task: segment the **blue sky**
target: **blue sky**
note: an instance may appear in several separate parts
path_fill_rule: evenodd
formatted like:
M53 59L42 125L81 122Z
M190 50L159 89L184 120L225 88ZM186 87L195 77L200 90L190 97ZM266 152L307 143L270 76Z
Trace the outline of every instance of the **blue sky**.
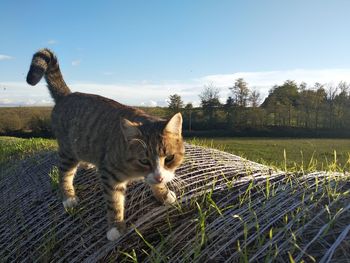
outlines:
M24 82L32 54L41 47L49 47L57 54L64 77L72 90L100 94L130 105L166 105L166 99L170 94L177 93L183 97L184 101L198 103L198 95L205 85L211 84L219 88L223 100L229 95L229 88L238 77L244 77L250 87L259 90L263 98L274 84L279 84L287 79L306 82L312 86L314 82L335 83L341 80L350 81L350 15L350 1L344 0L273 1L269 0L233 1L194 1L152 1L16 1L2 0L0 7L0 105L38 105L52 102L43 82L37 87L30 87Z

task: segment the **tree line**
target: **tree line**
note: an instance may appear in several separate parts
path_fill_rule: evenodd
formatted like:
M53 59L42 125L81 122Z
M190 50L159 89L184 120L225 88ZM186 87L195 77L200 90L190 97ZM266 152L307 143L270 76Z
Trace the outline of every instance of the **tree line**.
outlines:
M350 128L350 85L345 82L341 82L337 84L324 84L316 83L310 87L305 82L298 85L295 81L289 80L285 81L282 85L276 85L271 88L267 97L262 101L261 95L257 90L249 88L248 84L242 78L238 78L230 88L230 94L227 98L225 103L220 102L219 89L212 85L207 85L199 95L200 101L200 107L194 109L191 103L185 105L178 94L174 94L169 97L169 102L168 107L171 112L182 111L186 120L185 126L190 129L229 129L233 130L250 128L257 129L261 129L265 127L282 127L287 128L312 129L316 130L323 129L345 129Z
M267 97L263 99L258 91L249 87L243 78L239 78L229 88L229 94L224 104L220 99L220 90L212 84L205 86L199 95L200 107L194 107L191 102L185 104L179 94L173 94L169 96L168 107L142 107L146 112L152 115L166 118L177 112L182 112L184 121L183 127L185 134L199 136L205 132L204 136L230 136L234 135L251 136L282 136L335 137L350 137L350 85L345 82L340 82L336 84L325 84L315 83L312 87L304 83L298 84L294 81L288 80L281 85L276 85L271 88ZM18 107L16 108L0 108L0 135L31 136L52 137L50 118L51 107L36 108Z

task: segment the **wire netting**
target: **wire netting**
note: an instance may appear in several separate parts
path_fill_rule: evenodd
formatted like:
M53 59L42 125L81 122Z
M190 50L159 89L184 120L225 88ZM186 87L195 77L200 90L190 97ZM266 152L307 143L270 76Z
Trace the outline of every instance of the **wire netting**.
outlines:
M308 174L290 174L270 168L218 150L196 146L186 145L186 160L176 173L176 180L168 185L177 195L177 203L173 206L164 206L158 203L152 195L149 187L142 182L134 182L128 186L125 212L129 231L114 243L106 239L107 223L105 205L96 168L80 167L74 182L80 202L78 207L69 213L64 210L55 181L52 175L58 160L56 152L45 152L17 163L4 171L0 178L0 260L6 262L97 262L122 261L177 262L283 262L295 260L295 262L350 262L350 228L349 175L340 173L315 172Z

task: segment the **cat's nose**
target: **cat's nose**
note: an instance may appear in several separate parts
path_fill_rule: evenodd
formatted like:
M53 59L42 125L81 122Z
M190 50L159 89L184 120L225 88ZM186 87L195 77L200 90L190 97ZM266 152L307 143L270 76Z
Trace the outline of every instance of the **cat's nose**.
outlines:
M160 175L155 175L154 178L158 183L161 183L162 182L164 178Z

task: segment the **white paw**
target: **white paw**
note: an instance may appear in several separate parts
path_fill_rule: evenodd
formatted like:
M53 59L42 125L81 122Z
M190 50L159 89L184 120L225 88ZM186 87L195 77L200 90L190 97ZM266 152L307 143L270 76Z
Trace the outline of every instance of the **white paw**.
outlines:
M107 239L110 241L114 241L118 239L121 235L117 228L115 227L111 228L107 233Z
M176 195L173 191L169 190L166 198L164 201L164 204L169 205L167 204L172 204L176 202Z
M76 197L70 197L63 201L63 205L66 210L74 207L77 206L79 199Z

